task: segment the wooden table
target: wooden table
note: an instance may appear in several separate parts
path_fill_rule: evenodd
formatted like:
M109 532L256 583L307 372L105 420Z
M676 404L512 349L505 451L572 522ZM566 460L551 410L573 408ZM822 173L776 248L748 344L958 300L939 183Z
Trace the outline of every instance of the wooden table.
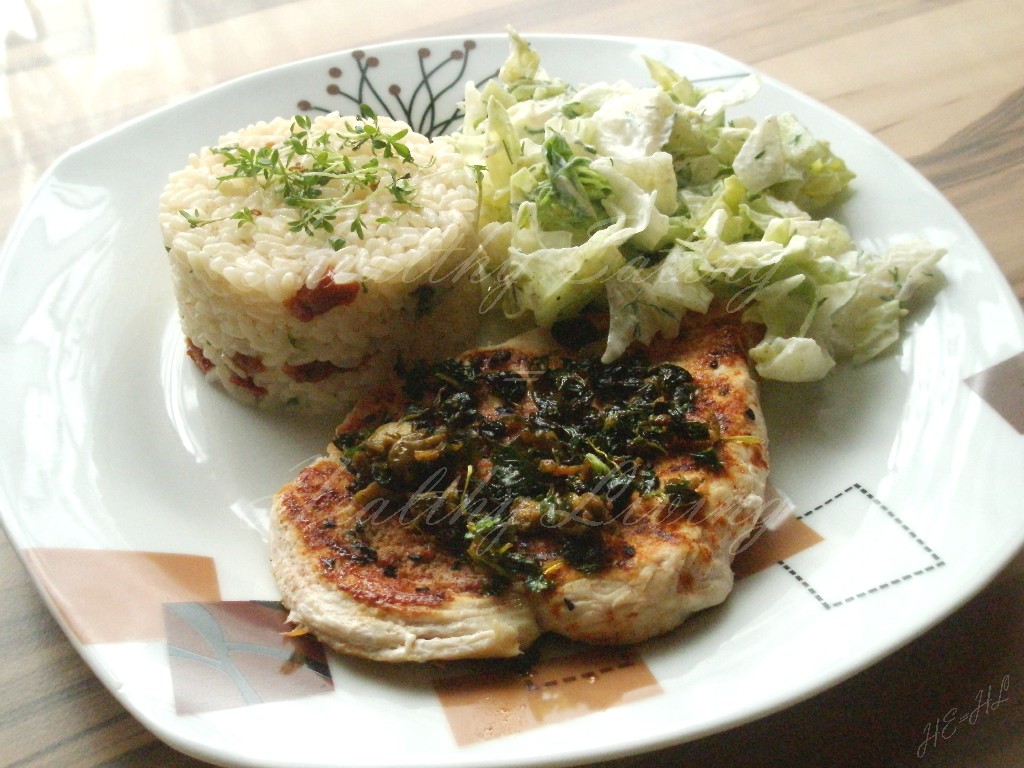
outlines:
M118 3L97 0L7 0L4 5L0 121L4 182L0 187L0 235L5 235L42 172L65 150L128 119L239 75L313 55L382 41L439 34L501 32L508 23L523 32L625 34L702 43L751 64L829 105L869 130L922 171L965 214L1022 298L1024 294L1024 4L1021 0L839 0L827 3L743 0L519 1L514 7L498 0L447 0L442 4L403 0L361 6L324 0L249 0L227 3L176 0ZM907 647L850 680L800 705L728 732L616 765L772 765L1001 766L1024 765L1024 557L1019 557L980 596ZM87 669L49 615L7 540L0 537L0 644L5 662L0 673L0 765L23 768L49 766L200 766L158 742L113 699ZM970 707L977 692L1008 677L1011 683L1009 704L918 755L927 728L953 707Z

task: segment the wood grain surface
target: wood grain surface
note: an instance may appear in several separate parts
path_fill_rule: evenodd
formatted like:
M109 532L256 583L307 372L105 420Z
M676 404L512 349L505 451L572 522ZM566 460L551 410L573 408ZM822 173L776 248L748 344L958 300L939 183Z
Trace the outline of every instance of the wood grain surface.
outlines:
M383 41L437 35L500 32L509 24L526 33L588 33L665 38L707 45L760 69L848 116L911 162L949 198L980 235L1019 296L1024 297L1024 66L1024 2L1020 0L837 0L833 2L732 0L600 0L563 2L548 0L447 0L443 3L401 0L376 5L336 0L149 0L124 4L113 0L3 0L0 102L0 237L6 234L46 168L64 152L120 123L229 79L306 57ZM900 651L835 688L777 714L699 741L610 764L617 766L708 765L781 766L1024 766L1024 558L1019 557L980 596ZM0 535L0 651L0 765L11 768L204 765L159 743L101 686L56 625L8 541ZM1008 676L1011 682L1010 704L919 756L926 728L953 707L970 705L977 691Z

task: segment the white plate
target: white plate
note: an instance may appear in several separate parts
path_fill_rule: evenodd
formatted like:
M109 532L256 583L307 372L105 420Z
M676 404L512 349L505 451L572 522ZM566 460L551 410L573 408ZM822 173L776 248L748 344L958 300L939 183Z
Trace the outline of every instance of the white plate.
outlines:
M156 578L189 626L211 638L224 628L187 613L201 603L278 599L266 560L264 532L269 497L297 466L320 451L330 426L256 414L202 383L185 357L156 223L156 199L166 177L195 149L248 122L296 112L298 103L352 112L346 93L400 117L409 101L416 128L443 125L454 113L464 80L489 77L506 57L504 35L410 41L317 58L238 80L131 123L65 155L47 173L11 232L0 262L0 362L5 378L0 427L0 500L5 528L76 647L113 694L152 731L175 747L214 763L254 766L558 764L619 755L695 738L766 714L820 691L880 659L966 602L1009 560L1024 540L1024 449L1019 414L1000 414L967 380L986 371L1020 386L1024 327L1019 307L990 256L956 211L909 166L847 120L770 79L746 110L759 114L793 111L857 171L853 194L837 214L871 249L918 235L949 249L941 266L949 282L928 308L911 316L897 352L809 387L766 383L763 393L773 448L773 483L791 499L797 515L824 540L740 582L729 601L670 635L609 662L582 654L567 667L545 666L552 679L506 677L494 689L468 688L465 713L491 719L457 740L453 699L440 697L437 680L469 673L486 682L488 666L407 669L335 658L312 670L322 687L272 702L243 678L254 647L221 643L220 667L205 666L209 687L226 679L249 698L179 715L187 652L170 650L160 603L144 585ZM679 43L632 39L535 36L546 70L572 82L620 79L648 83L640 54L653 55L696 80L727 84L750 69L709 50ZM310 669L274 661L279 670L310 678Z

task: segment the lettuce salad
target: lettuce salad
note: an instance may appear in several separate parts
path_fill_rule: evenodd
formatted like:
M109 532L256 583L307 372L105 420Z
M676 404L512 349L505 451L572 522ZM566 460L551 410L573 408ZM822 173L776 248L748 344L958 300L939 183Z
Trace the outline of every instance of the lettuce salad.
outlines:
M548 75L530 44L512 32L509 56L496 78L465 88L465 121L453 140L479 171L481 189L480 226L484 271L492 300L510 317L531 313L537 325L550 326L595 306L607 309L610 323L603 359L612 362L633 342L649 343L657 335L675 337L685 311L706 312L715 297L766 328L765 338L750 351L757 371L764 379L811 381L823 378L839 360L866 361L897 341L901 319L914 292L939 280L935 266L943 251L922 242L904 243L879 254L861 250L845 227L830 217L814 217L845 191L854 175L824 141L818 140L791 114L727 119L726 110L752 98L759 87L750 76L725 90L700 88L659 61L645 60L653 85L641 88L622 82L575 86Z

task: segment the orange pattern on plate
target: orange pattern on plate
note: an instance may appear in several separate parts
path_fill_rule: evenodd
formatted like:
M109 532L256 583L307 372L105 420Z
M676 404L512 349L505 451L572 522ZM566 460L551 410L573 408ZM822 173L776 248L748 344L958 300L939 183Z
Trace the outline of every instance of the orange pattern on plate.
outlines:
M645 663L634 650L573 646L570 654L538 660L526 671L517 671L514 664L490 663L473 672L461 674L453 678L435 681L434 685L456 741L461 746L505 736L542 725L569 719L624 703L660 694L662 689Z
M181 554L91 549L31 548L23 551L26 564L53 603L72 635L82 644L158 640L164 638L163 604L169 602L216 601L221 598L214 561L208 557Z

